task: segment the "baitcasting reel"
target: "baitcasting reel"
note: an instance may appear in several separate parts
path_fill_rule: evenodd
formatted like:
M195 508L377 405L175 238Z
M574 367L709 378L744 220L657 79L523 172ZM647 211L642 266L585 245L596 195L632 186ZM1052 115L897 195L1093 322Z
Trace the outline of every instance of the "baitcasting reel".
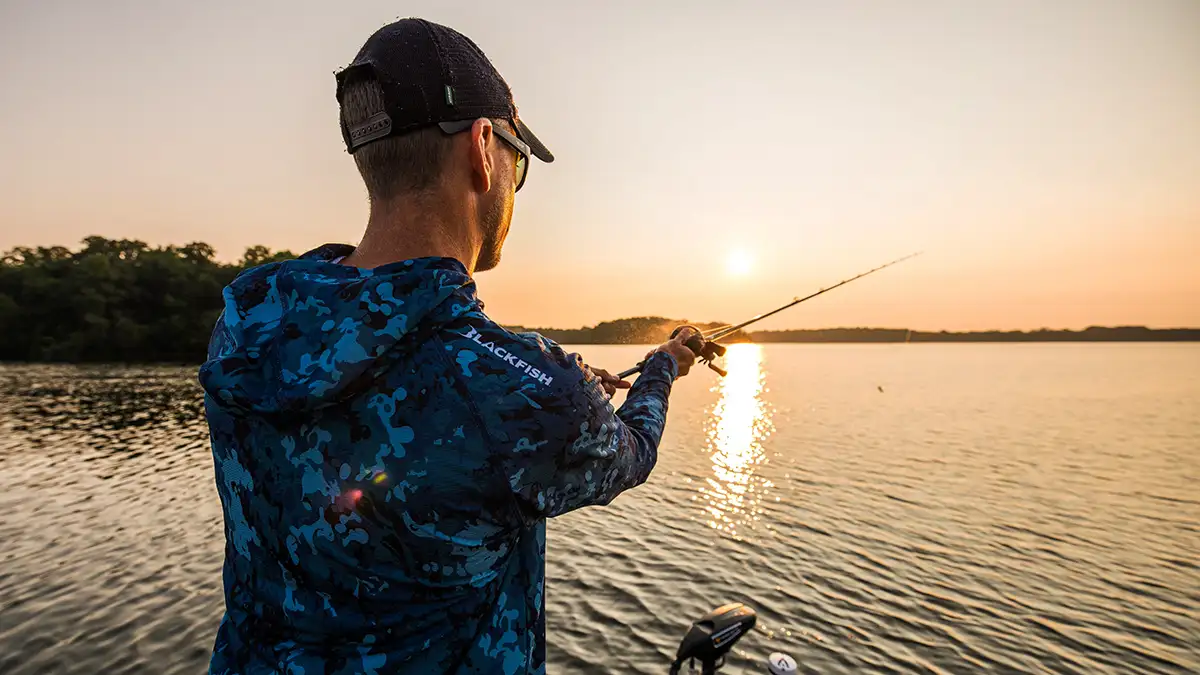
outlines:
M726 376L728 372L714 364L714 360L725 355L726 351L725 346L713 341L705 340L700 334L700 329L694 326L679 326L671 333L670 338L675 338L683 328L691 328L698 333L684 343L694 353L699 361L721 376Z

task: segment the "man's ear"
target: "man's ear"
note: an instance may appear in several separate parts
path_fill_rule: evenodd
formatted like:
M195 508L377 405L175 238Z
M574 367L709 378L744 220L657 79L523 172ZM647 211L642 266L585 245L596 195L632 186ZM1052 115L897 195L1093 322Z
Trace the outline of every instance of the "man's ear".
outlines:
M485 118L479 118L473 123L470 133L470 161L473 177L473 184L482 194L490 191L496 168L495 163L488 150L493 140L494 135L491 121Z

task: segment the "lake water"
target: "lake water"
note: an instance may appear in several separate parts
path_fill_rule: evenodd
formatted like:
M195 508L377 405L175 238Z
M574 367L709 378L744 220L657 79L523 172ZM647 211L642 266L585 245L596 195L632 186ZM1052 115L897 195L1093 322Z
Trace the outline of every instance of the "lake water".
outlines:
M740 345L730 348L727 379L701 369L676 384L658 466L647 483L605 508L588 508L551 522L548 545L549 660L552 673L665 673L688 622L721 603L741 600L759 611L759 629L741 641L725 673L759 673L769 651L789 651L805 673L1198 673L1200 657L1200 344L1028 345ZM222 530L199 394L192 368L0 366L0 673L203 673L221 610ZM616 371L645 353L643 347L578 347L590 363Z

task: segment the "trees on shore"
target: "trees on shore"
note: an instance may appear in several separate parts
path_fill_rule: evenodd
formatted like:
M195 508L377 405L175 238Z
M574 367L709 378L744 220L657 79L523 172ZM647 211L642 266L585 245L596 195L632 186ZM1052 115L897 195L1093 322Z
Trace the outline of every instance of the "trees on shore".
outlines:
M142 241L87 237L78 251L63 247L15 248L0 257L0 360L92 362L119 361L171 361L197 363L203 360L211 330L222 308L221 291L243 268L295 256L287 251L273 252L261 246L249 247L240 261L229 265L215 261L213 247L200 241L182 246L152 247Z
M151 247L142 241L87 237L78 251L62 247L16 248L0 256L0 361L121 362L161 362L200 363L204 358L211 331L223 305L221 290L247 267L295 257L290 251L273 252L261 245L248 248L241 259L231 265L215 261L213 247L197 241L183 246ZM725 341L784 342L1035 342L1058 341L1200 341L1200 329L1150 329L1138 326L1109 328L1093 327L1083 331L997 331L957 333L908 331L904 329L846 328L738 333ZM595 326L572 329L540 328L536 331L562 344L650 344L660 342L682 321L661 317L635 317L603 322ZM712 329L720 324L701 324L701 328Z

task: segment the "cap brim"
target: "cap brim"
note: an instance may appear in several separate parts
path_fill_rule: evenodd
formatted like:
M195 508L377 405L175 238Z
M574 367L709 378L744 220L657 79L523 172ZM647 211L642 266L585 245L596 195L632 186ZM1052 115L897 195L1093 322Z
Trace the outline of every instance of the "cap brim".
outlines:
M522 120L518 119L515 122L517 134L521 140L528 144L533 155L545 163L549 163L554 161L554 156L543 143L539 140Z

